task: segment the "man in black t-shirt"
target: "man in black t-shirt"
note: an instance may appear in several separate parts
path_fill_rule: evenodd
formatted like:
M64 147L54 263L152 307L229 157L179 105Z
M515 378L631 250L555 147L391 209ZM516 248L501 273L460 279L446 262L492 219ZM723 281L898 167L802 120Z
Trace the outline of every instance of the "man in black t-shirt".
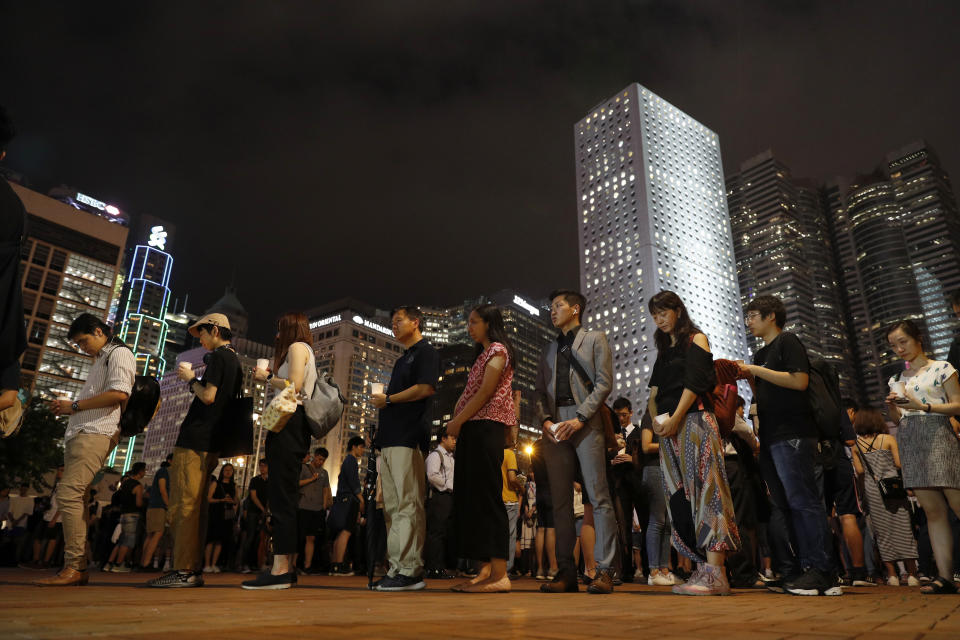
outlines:
M762 339L766 345L754 355L754 365L740 363L742 370L754 376L758 411L761 473L770 493L772 508L769 532L774 561L782 579L768 585L771 590L799 595L839 595L843 592L835 586L836 570L830 551L831 535L815 474L818 449L818 435L806 393L810 368L805 348L794 334L783 331L786 313L782 300L773 296L758 296L746 307L746 325L753 335Z
M170 499L168 515L174 540L173 571L148 582L148 586L169 588L202 586L202 556L206 530L208 509L207 496L207 480L218 462L218 453L215 449L214 439L215 431L230 401L236 397L242 383L242 373L237 355L230 345L231 333L228 319L222 314L207 314L189 328L189 332L200 340L202 346L211 352L204 356L205 369L202 379L195 375L189 362L180 362L177 374L195 396L181 427L174 449L174 457L170 472L172 490Z
M423 550L426 526L424 499L426 478L423 452L427 448L430 432L428 413L430 398L435 392L439 376L439 354L424 338L420 330L422 314L418 307L406 306L395 309L392 315L392 327L395 337L405 346L405 351L396 361L386 393L372 394L371 402L380 412L375 447L380 448L380 477L383 493L387 538L388 575L373 585L376 591L402 591L423 589Z

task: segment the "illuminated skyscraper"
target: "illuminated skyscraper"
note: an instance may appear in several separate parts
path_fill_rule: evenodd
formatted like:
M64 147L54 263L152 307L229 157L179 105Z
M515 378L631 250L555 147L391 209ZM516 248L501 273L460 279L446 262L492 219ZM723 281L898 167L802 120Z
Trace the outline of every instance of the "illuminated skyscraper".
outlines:
M163 357L167 331L166 313L170 298L169 284L173 262L172 255L149 246L139 245L134 248L126 285L127 292L126 309L118 336L132 349L136 357L138 373L159 378L163 375L166 365Z
M651 296L664 289L675 291L684 301L692 317L709 338L716 357L749 359L717 134L639 84L633 84L595 107L575 127L579 243L581 262L581 287L588 300L584 326L605 331L613 354L615 394L627 396L637 406L643 406L647 395L646 386L656 358L653 336L655 328L646 306Z
M842 393L846 397L855 397L853 376L837 276L835 272L827 221L816 187L808 182L795 179L788 168L768 150L740 164L740 171L727 177L726 185L743 308L758 295L773 295L782 299L786 309L786 329L799 337L812 357L820 357L830 362L840 375ZM748 334L748 344L754 349L761 347L763 342Z

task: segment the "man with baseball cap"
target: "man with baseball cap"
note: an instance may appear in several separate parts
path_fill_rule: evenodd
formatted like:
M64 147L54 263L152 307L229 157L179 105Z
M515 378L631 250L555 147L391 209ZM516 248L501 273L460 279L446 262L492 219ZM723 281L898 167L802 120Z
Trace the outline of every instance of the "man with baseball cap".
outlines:
M231 336L229 321L224 314L212 313L203 317L188 329L190 334L198 338L202 346L211 352L204 356L205 369L202 378L197 377L189 362L180 362L177 373L195 396L183 422L174 448L170 474L171 492L167 515L174 541L173 556L173 570L147 583L151 587L173 588L203 586L202 569L202 555L206 532L208 505L207 481L218 462L218 452L213 449L214 431L231 399L236 397L242 384L242 373L238 357L230 344Z

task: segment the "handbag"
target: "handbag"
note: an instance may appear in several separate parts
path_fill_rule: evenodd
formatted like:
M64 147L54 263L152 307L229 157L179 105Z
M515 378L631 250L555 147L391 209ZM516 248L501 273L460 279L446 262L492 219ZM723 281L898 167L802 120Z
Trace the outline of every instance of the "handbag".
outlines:
M262 427L274 433L282 431L289 419L296 412L298 405L295 387L287 380L285 387L278 393L274 397L264 411L261 422Z
M605 403L602 403L597 412L601 418L605 442L605 446L608 451L617 451L620 447L616 438L614 425L619 423L615 418L615 413L611 407ZM563 356L570 364L582 380L588 392L593 394L594 385L584 368L576 358L572 356L570 345L564 345L558 350L558 354Z
M313 392L310 397L302 400L307 424L313 437L319 440L332 430L341 419L345 406L346 401L332 376L324 371L318 371Z
M908 496L904 486L902 477L899 471L895 477L887 477L878 479L874 473L859 442L859 437L855 443L861 455L861 459L874 481L877 483L881 496L884 501L906 500Z

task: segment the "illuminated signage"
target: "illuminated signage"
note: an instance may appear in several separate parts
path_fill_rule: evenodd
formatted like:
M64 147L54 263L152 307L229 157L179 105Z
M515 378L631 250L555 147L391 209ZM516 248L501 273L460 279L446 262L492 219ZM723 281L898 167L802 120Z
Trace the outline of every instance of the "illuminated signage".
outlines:
M168 235L162 226L153 226L150 230L150 234L147 245L164 251L166 240Z
M365 319L359 315L354 315L352 319L354 322L370 329L375 330L387 335L393 336L393 332L389 329L381 325Z
M113 205L108 204L86 195L78 192L75 199L79 202L105 212L111 215L115 216L120 214L120 210Z
M311 322L309 325L310 330L325 326L333 323L341 321L342 317L339 314L332 316Z
M539 309L529 303L518 295L515 295L513 299L513 303L519 306L525 310L532 315L539 316Z

